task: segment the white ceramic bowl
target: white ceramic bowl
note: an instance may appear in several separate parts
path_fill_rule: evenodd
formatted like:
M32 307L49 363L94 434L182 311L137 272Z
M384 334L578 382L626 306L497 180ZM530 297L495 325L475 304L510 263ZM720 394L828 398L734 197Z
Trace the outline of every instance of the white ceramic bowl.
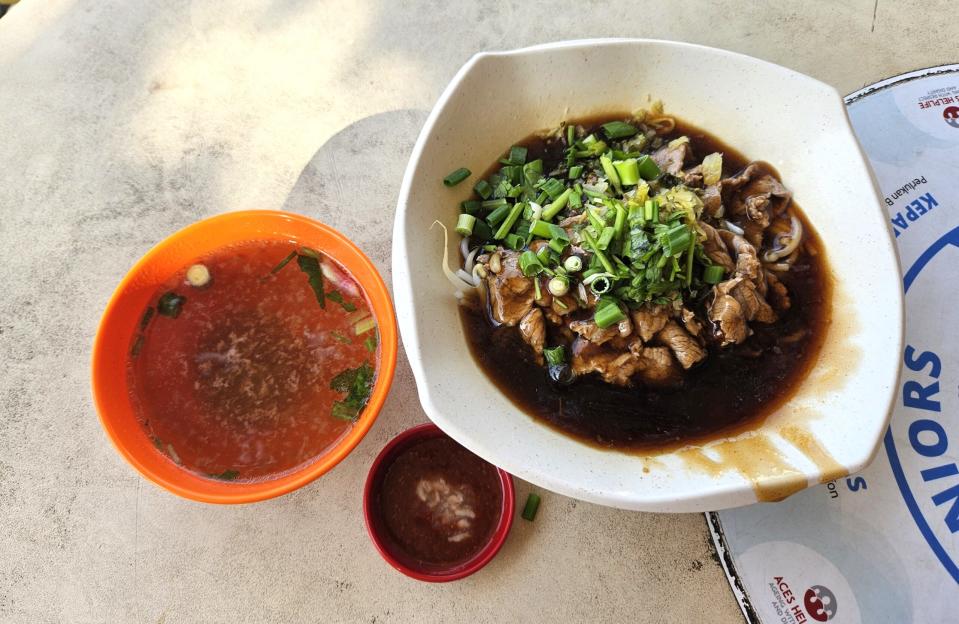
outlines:
M421 133L409 161L398 202L393 243L393 279L399 325L425 411L440 428L479 456L534 484L579 499L627 509L663 511L703 511L780 498L805 487L862 469L871 459L886 426L897 381L901 349L903 309L897 257L871 175L849 126L841 97L832 87L790 70L746 56L694 45L650 40L593 40L556 43L508 52L477 54L459 71L437 102ZM567 119L591 114L640 108L650 96L664 101L667 111L711 132L752 158L772 162L821 236L835 280L832 320L818 364L789 402L753 431L692 448L645 457L590 447L544 426L514 406L485 376L469 354L451 286L441 272L442 232L430 224L437 219L450 226L450 263L459 263L458 238L451 233L458 207L477 178L448 190L440 181L446 173L463 165L480 174L513 142Z

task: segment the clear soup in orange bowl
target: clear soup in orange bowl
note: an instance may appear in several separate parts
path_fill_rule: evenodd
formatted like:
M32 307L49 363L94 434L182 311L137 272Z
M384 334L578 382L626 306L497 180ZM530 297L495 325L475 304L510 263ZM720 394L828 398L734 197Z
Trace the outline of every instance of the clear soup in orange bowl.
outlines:
M397 354L396 320L388 290L373 264L350 240L328 226L300 215L274 211L244 211L222 214L191 225L160 242L130 270L111 297L100 324L93 349L93 394L103 428L121 455L145 477L176 495L207 503L249 503L288 493L323 475L351 452L374 423L391 386Z

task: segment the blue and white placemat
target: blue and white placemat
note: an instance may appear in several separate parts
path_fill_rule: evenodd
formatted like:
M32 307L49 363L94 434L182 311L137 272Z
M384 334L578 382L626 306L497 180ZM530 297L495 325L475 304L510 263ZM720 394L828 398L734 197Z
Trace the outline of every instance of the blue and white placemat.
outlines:
M955 309L959 299L959 64L908 73L877 83L845 98L851 122L875 173L895 236L901 263L906 306L906 337L898 401L875 463L861 473L806 490L783 501L707 514L710 530L732 586L748 620L765 624L928 623L959 623L959 321Z

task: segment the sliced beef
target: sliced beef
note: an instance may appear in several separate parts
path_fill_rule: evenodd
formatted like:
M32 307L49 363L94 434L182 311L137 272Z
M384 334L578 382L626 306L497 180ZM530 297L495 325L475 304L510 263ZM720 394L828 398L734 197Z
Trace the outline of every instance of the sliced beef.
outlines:
M745 277L736 277L718 284L714 289L714 298L708 312L710 320L717 323L723 346L734 343L742 343L750 334L747 323L753 320L764 323L776 322L777 315L763 297L758 293L756 285Z
M788 204L791 198L791 193L774 177L765 171L758 164L752 163L741 175L748 173L749 181L744 184L732 195L727 203L731 214L738 217L744 216L764 229L769 226L771 217L779 214Z
M711 216L715 218L721 217L724 212L721 191L721 186L722 182L710 185L705 187L702 198L705 211Z
M706 351L690 334L674 321L670 320L656 336L656 340L670 348L678 361L685 370L706 358Z
M631 352L612 349L604 346L593 343L580 337L573 342L572 349L571 367L575 375L583 375L591 373L598 373L607 382L622 386L631 386L631 379L641 367L641 359Z
M635 374L645 383L652 386L672 386L678 384L681 380L681 372L668 347L652 347L646 346L634 355L638 360Z
M699 226L705 234L706 238L703 242L703 249L712 262L723 267L727 272L731 272L735 269L735 265L723 240L719 232L714 228L705 222L701 222Z
M542 363L542 356L545 339L545 322L544 315L541 309L537 308L532 308L522 319L519 324L519 331L523 338L533 349L536 354L538 362Z
M543 308L545 319L553 325L560 326L564 324L563 318L559 315L554 312L552 308Z
M646 303L637 310L632 312L632 318L638 334L643 342L649 342L653 337L657 333L664 327L670 317L669 311L666 306Z
M568 294L559 297L553 296L551 298L551 303L549 309L558 316L562 317L570 314L578 310L580 307L575 297L568 293Z
M730 295L719 292L718 287L714 292L714 298L708 310L708 317L716 326L716 332L723 347L744 342L750 334L742 307L736 299Z
M573 321L569 324L570 329L590 342L599 345L603 344L617 337L622 338L629 336L632 332L632 323L628 317L619 323L603 329L598 327L593 319Z
M665 145L660 148L651 155L652 159L657 163L661 170L673 175L679 175L681 172L686 162L691 156L690 146L688 142L680 142L679 144L671 147L670 144Z
M761 295L765 295L766 289L765 273L755 247L742 236L727 230L720 230L718 234L735 260L735 276L746 278L755 284Z
M717 285L717 291L731 295L739 302L748 321L753 320L764 323L772 323L777 320L777 316L763 296L759 293L755 284L748 280L741 278L736 278Z
M700 337L702 332L702 324L692 311L684 307L681 312L681 317L686 330L693 336Z
M680 176L682 181L685 186L695 188L703 188L703 180L702 165L696 165L696 166L685 171Z
M779 279L775 272L769 270L765 270L765 276L768 287L767 299L775 310L782 313L791 307L791 300L787 288Z
M523 275L518 264L519 252L504 250L492 255L486 265L488 270L487 283L489 291L489 298L493 317L497 322L511 326L516 325L532 308L535 294L533 285L531 280Z

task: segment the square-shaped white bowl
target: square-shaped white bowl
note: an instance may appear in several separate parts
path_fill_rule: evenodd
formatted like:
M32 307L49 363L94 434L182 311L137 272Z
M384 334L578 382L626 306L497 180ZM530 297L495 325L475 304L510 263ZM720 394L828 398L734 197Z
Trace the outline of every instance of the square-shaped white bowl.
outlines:
M458 72L433 109L412 152L398 201L393 242L393 279L399 325L425 412L450 436L488 461L539 486L583 500L628 509L659 511L702 511L779 498L813 484L859 470L871 460L887 422L899 370L903 313L897 258L873 181L848 123L842 99L832 87L788 69L742 55L689 44L647 40L596 40L564 42L500 53L478 53ZM481 173L515 141L574 117L641 108L650 97L664 101L668 112L711 132L752 158L773 163L822 238L834 279L832 320L819 361L793 397L754 430L696 447L645 456L598 449L561 434L523 413L488 380L469 353L452 288L441 272L442 233L431 225L435 219L453 227L459 201L466 199L477 176L450 190L442 185L443 176L460 165ZM452 264L459 264L457 237L451 235L448 247Z

